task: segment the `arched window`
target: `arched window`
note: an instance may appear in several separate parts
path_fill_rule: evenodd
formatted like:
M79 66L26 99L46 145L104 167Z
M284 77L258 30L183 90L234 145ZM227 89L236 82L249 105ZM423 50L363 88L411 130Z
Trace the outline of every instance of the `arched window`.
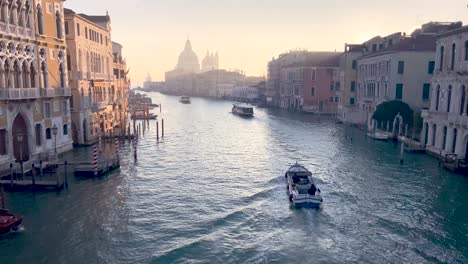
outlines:
M18 0L17 3L17 22L19 26L23 27L25 26L24 19L25 19L24 12L24 8L21 0Z
M455 65L456 58L455 60L456 52L456 44L454 43L452 44L451 55L451 60L450 69L454 71Z
M66 84L65 83L65 74L64 63L62 63L64 62L60 63L59 67L60 81L60 86L61 88L65 88Z
M5 83L7 88L13 88L13 85L11 81L11 73L12 75L10 64L8 60L9 59L5 60L4 68L6 81Z
M14 17L13 13L16 12L16 8L14 8L14 0L11 0L9 3L8 7L9 21L10 24L15 24Z
M6 13L4 7L5 6L7 6L4 3L4 1L0 1L0 21L2 22L6 22Z
M16 60L15 59L13 68L14 70L14 82L13 87L16 88L22 88L20 84L22 80L21 79L21 66L19 64L18 60Z
M466 41L465 42L465 55L464 58L465 56L465 61L468 61L468 40Z
M22 79L23 87L26 88L31 88L29 82L29 68L26 61L24 61L22 67Z
M42 9L40 5L37 5L37 16L38 32L40 35L44 35L44 26L43 17L43 13Z
M453 131L453 137L452 146L451 153L455 153L456 151L457 136L457 132L458 132L456 128Z
M461 94L460 111L460 115L463 115L465 108L466 95L466 91L465 86L462 86L461 89Z
M43 78L43 88L48 88L49 83L48 82L47 65L45 61L43 61L41 67L41 71Z
M62 21L60 13L57 10L56 15L56 24L57 38L61 39L63 38L62 33Z
M29 4L29 1L26 1L25 8L25 24L26 22L25 26L28 28L32 27L31 26L30 21L31 23L30 18L30 14L29 16L31 9L31 8Z
M440 93L440 86L438 85L436 89L435 98L436 96L435 101L435 111L438 111L439 109Z
M437 127L435 123L432 128L433 131L432 136L432 145L435 146L436 144L436 134L437 130L436 132Z
M31 63L30 68L30 80L31 88L35 88L36 86L36 73L33 63Z
M82 65L82 54L81 49L79 49L78 54L78 69L81 73L83 72Z
M444 60L445 47L443 46L440 47L439 62L439 70L441 71L443 70Z
M449 85L447 95L447 109L446 109L449 114L451 111L450 112L451 108L451 103L452 91L452 87L453 86Z
M446 148L447 131L447 127L445 126L444 126L443 131L443 139L442 146L442 150L445 150Z

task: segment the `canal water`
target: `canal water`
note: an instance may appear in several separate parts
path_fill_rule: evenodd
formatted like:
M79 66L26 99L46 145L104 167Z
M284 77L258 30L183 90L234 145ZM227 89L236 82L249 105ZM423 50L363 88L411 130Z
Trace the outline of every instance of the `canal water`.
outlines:
M7 204L10 209L25 216L24 230L0 238L0 263L401 263L468 263L468 178L449 173L439 168L436 160L424 155L405 155L405 165L399 165L399 147L390 143L377 142L366 139L361 131L338 124L326 118L257 108L254 119L246 119L230 114L230 102L193 98L191 105L179 104L178 98L155 93L150 95L154 102L161 103L165 122L165 138L156 144L155 121L151 121L138 146L138 160L135 164L128 144L122 147L122 171L97 180L84 180L72 178L69 190L58 193L21 193L7 194ZM288 201L284 173L288 166L297 161L312 169L324 197L322 209L293 209ZM69 153L67 159L79 159L87 155L88 148Z

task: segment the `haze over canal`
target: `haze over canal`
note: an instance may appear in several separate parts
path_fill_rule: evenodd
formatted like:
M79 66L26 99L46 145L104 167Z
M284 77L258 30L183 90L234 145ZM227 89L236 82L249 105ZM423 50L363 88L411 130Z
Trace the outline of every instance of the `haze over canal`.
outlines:
M399 149L396 145L366 140L362 132L320 117L257 108L254 119L239 118L230 113L231 103L195 98L189 106L178 103L178 98L159 94L150 94L154 102L162 104L167 136L156 145L155 121L150 121L150 130L145 133L138 145L139 160L135 164L128 144L122 147L122 167L120 172L98 180L72 180L70 189L61 193L23 193L7 194L7 207L17 213L25 215L25 229L0 240L0 263L255 263L296 263L306 260L325 263L405 263L468 263L468 178L451 174L438 167L436 160L424 155L406 155L404 165L399 165ZM283 173L296 160L311 169L324 198L323 207L319 210L290 208ZM68 155L79 156L90 150L82 149Z

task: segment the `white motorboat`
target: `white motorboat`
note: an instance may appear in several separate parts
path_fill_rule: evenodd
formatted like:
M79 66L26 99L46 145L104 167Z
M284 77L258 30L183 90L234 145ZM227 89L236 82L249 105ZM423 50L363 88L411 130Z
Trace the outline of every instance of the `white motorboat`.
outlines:
M318 189L314 182L312 178L312 173L303 166L297 163L295 165L291 166L285 174L286 180L287 178L289 199L295 207L303 207L318 208L323 201L320 189Z
M184 96L180 97L179 101L184 104L190 104L191 102L191 98L187 96Z
M234 104L232 109L232 113L241 116L248 117L252 117L254 114L253 107L251 106L238 104Z
M383 133L379 132L370 132L366 134L368 135L367 136L372 138L376 140L384 141L388 141L389 140L389 136Z

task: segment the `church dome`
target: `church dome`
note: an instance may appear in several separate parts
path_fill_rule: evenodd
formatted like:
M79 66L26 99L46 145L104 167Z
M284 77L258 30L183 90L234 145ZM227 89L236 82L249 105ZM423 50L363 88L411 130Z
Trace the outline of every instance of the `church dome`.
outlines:
M180 70L191 72L199 72L200 70L200 66L199 62L198 57L194 51L193 52L192 47L190 41L191 40L187 40L185 45L185 49L183 51L179 56L179 58L178 63L176 68Z

